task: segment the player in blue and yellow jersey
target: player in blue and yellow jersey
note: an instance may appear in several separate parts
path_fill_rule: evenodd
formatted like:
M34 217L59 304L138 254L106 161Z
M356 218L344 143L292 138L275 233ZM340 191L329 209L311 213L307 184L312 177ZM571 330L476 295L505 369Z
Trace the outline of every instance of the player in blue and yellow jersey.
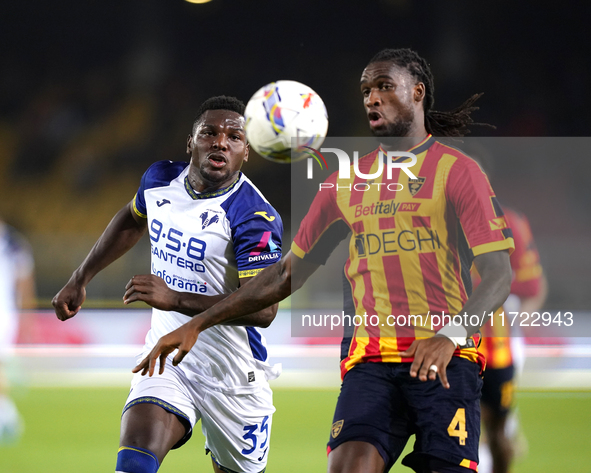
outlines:
M82 264L52 301L59 319L65 320L76 315L85 299L85 288L92 277L131 248L147 231L151 242L151 274L134 276L128 285L126 302L143 300L153 307L151 328L146 337L143 356L149 353L160 337L186 323L191 317L218 302L265 268L281 258L282 223L278 214L240 169L247 160L249 151L244 128L244 104L235 98L222 96L208 99L200 108L187 143L190 162L161 161L154 164L144 174L134 199L116 215ZM236 320L213 327L202 335L182 366L168 365L166 372L151 379L136 374L122 415L120 443L116 472L155 473L170 449L181 447L189 438L196 423L200 420L215 472L240 472L257 473L265 470L274 409L268 381L279 375L278 370L268 364L265 340L256 327L267 327L276 315L277 305L270 305Z
M395 150L409 150L417 156L417 163L409 169L418 177L415 181L396 171L388 183L400 183L405 190L392 194L384 184L367 191L318 192L293 242L290 254L252 280L248 286L195 317L184 326L162 338L151 353L134 370L143 374L153 374L156 360L179 348L173 363L179 363L207 327L277 302L299 288L325 260L332 249L350 232L349 258L345 269L355 313L377 315L382 322L390 315L473 314L495 311L508 296L511 278L509 255L514 243L489 182L476 163L459 151L438 141L432 135L461 136L472 122L470 115L476 95L453 112L433 112L433 79L427 62L412 50L400 49L380 51L370 62L361 75L361 90L372 134L383 138L383 146L391 146L389 137L398 137ZM342 364L343 381L329 441L328 472L387 472L398 458L411 435L416 434L414 450L403 462L418 472L467 472L477 470L480 423L481 358L477 351L479 325L437 326L433 332L427 324L386 328L378 323L378 327L357 326ZM367 173L376 170L381 155L377 150L360 160L360 170ZM479 287L472 294L469 271L473 261L483 278ZM341 181L333 174L326 183L341 183L343 189L356 180Z

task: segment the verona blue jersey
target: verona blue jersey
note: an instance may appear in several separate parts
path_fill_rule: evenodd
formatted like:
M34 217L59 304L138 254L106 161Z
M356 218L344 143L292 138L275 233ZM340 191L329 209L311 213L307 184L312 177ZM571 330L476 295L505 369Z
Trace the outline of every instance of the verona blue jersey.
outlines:
M134 211L140 216L148 219L148 228L151 245L151 273L162 278L171 289L209 296L231 293L239 287L239 278L252 277L281 258L282 221L279 215L247 177L242 172L230 186L210 193L196 193L188 182L189 163L162 161L154 164L145 173L133 202ZM276 374L267 362L267 352L264 338L255 327L218 325L210 328L200 334L196 344L180 365L190 380L205 384L212 388L234 393L253 392ZM153 309L151 329L146 337L145 355L151 350L159 338L189 321L190 317L176 312Z

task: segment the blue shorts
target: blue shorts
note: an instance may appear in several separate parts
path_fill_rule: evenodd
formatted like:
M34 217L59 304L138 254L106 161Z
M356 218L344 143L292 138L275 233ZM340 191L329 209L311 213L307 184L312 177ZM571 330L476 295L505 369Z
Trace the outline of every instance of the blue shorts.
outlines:
M439 380L423 382L410 376L410 363L366 363L357 365L345 375L335 412L328 448L329 452L348 441L365 441L375 446L384 460L387 472L400 456L411 435L417 435L413 450L401 463L420 473L435 463L444 471L467 472L477 469L480 428L480 398L482 381L478 364L454 356L446 369L451 389L444 389Z
M514 398L514 385L513 380L515 370L513 364L505 368L486 368L483 378L484 383L482 389L482 395L481 402L491 409L494 413L500 416L506 416L512 407Z

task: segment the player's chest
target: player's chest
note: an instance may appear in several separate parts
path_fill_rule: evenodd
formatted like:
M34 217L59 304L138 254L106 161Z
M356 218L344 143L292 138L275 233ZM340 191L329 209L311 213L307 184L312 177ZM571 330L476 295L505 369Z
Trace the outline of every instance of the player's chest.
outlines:
M432 226L430 220L440 220L445 214L447 210L447 204L442 186L437 185L433 182L429 183L427 177L419 177L412 180L406 179L402 182L393 184L383 183L372 183L365 186L359 186L346 196L343 194L337 197L338 205L349 224L353 228L359 227L396 228L406 228L420 226ZM420 192L425 188L425 192Z
M221 208L219 199L210 199L194 200L182 189L161 188L163 189L151 189L145 192L145 198L148 211L148 231L152 246L162 247L169 251L184 253L189 257L202 257L206 253L206 249L213 250L228 246L231 242L231 231L223 209Z

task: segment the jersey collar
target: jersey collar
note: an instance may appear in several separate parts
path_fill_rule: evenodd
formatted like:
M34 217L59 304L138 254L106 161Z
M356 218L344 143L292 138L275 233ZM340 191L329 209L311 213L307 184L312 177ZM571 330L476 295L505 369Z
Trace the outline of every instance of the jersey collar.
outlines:
M420 154L430 147L435 141L435 139L432 134L428 134L423 140L406 151L407 152L413 152L413 154ZM387 154L387 152L381 144L378 149L378 153L380 150L382 153Z
M435 141L435 138L430 134L428 134L426 138L409 150L409 152L414 152L412 153L416 155L420 154L432 146Z
M230 192L236 185L239 181L243 173L239 172L237 178L227 187L223 188L210 192L202 193L198 193L194 190L190 184L188 179L188 175L185 177L184 182L185 189L189 195L193 200L205 199L218 197L226 194Z

